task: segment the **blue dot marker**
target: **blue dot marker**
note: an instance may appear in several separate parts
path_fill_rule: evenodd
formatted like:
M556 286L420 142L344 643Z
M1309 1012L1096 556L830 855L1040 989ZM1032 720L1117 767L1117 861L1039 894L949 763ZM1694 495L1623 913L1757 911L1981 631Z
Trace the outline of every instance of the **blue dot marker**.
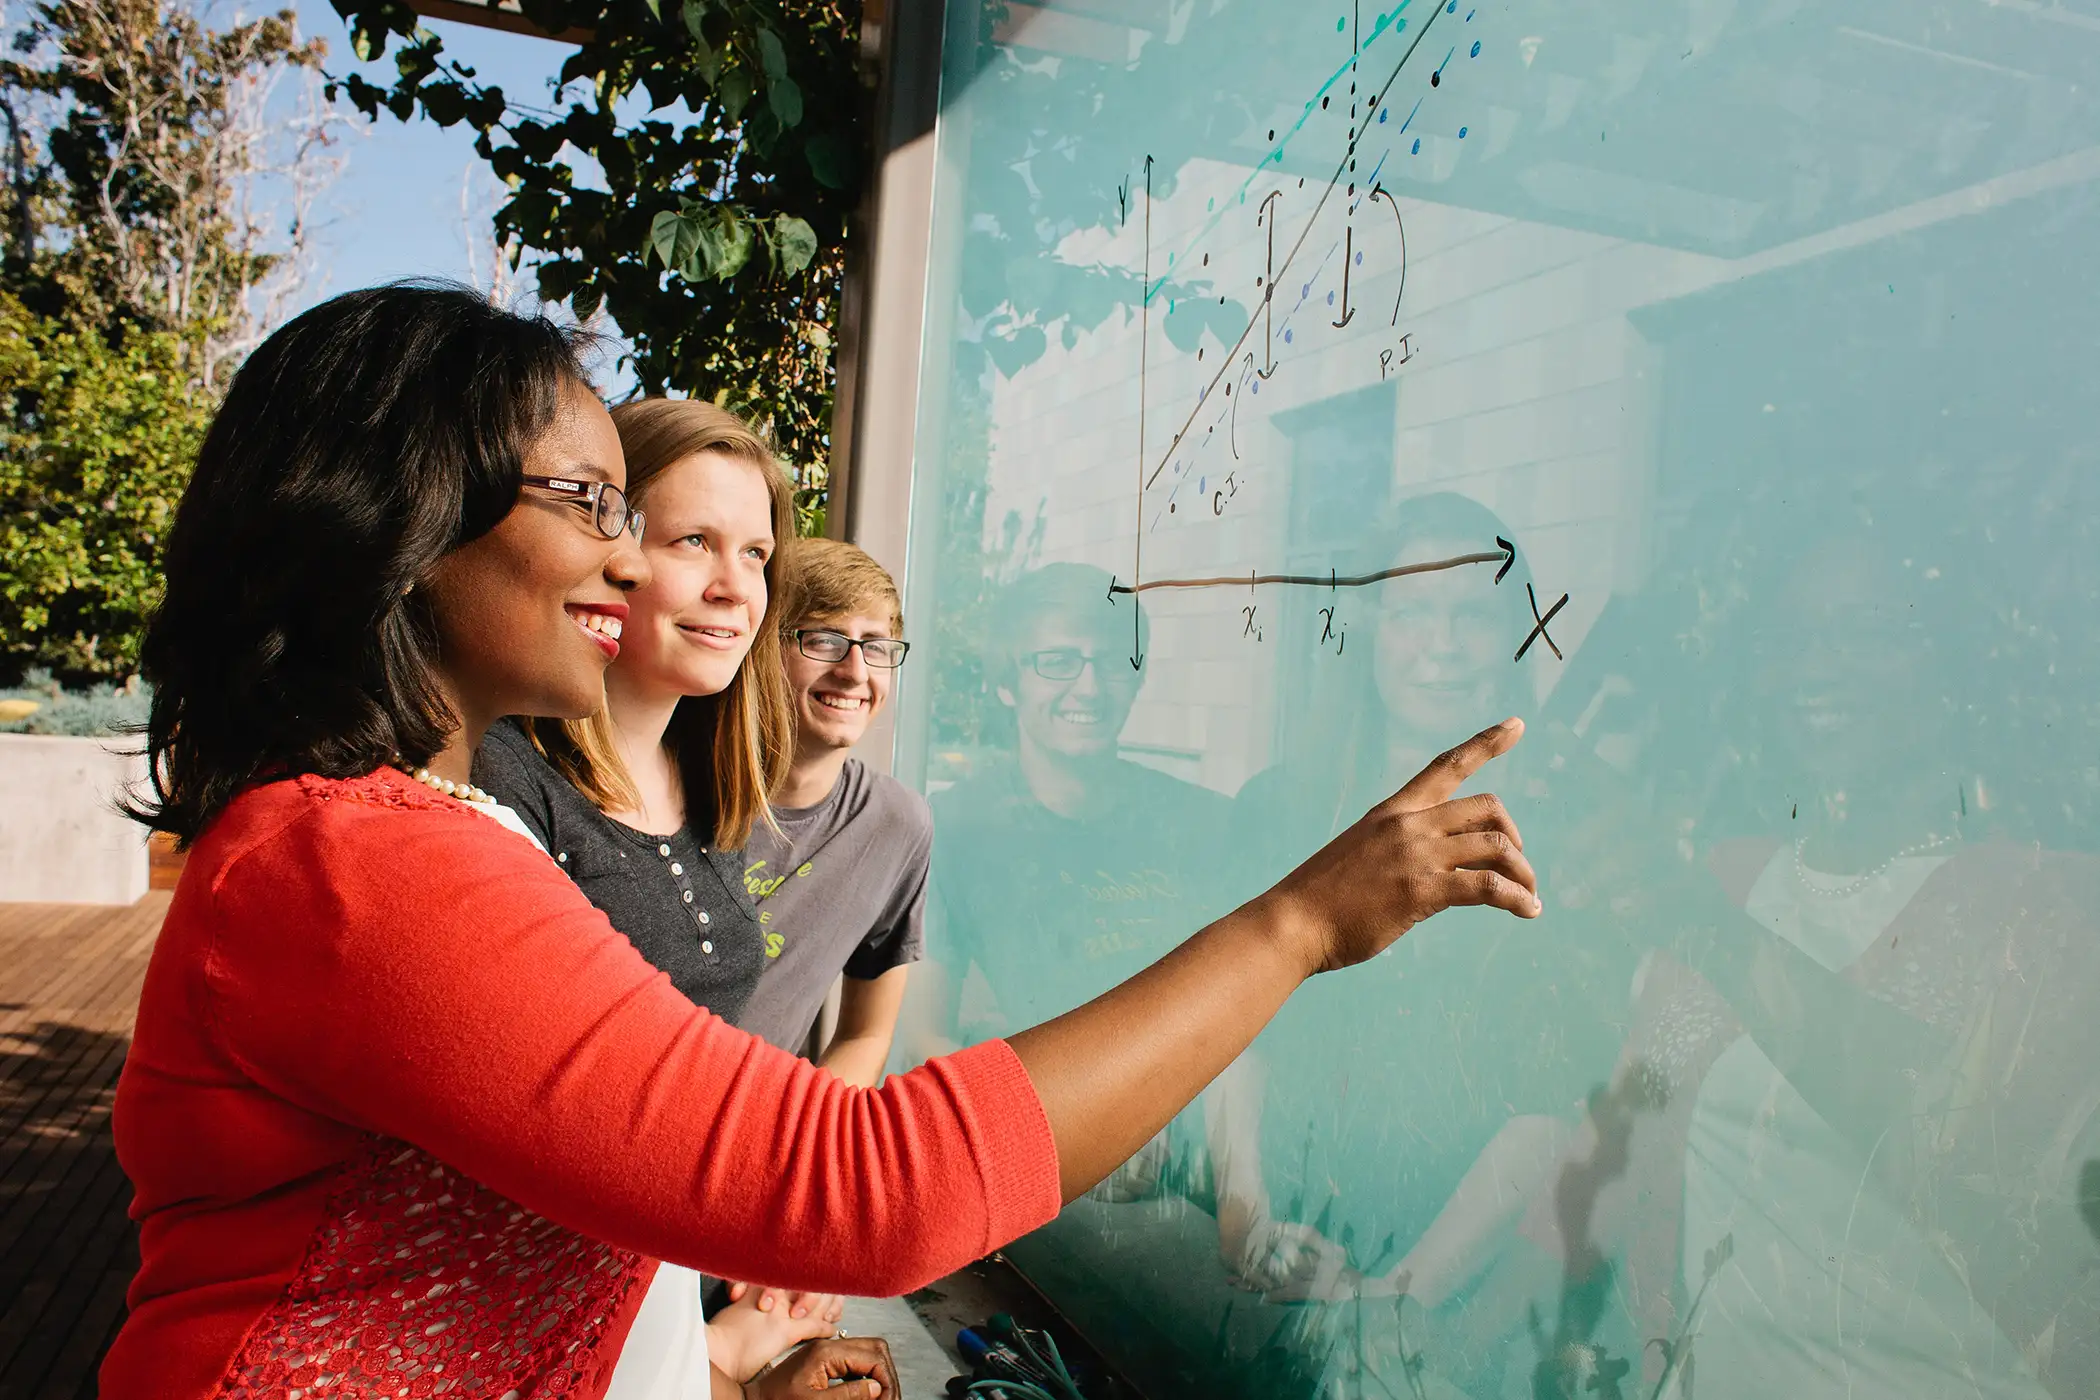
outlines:
M1416 138L1412 146L1411 154L1419 155L1421 147L1421 142L1420 138Z
M1293 332L1287 328L1283 337L1287 344L1291 343L1293 339Z
M1459 139L1465 139L1468 133L1468 128L1462 126L1457 133Z
M1480 55L1482 44L1477 40L1471 47L1470 56L1476 58Z

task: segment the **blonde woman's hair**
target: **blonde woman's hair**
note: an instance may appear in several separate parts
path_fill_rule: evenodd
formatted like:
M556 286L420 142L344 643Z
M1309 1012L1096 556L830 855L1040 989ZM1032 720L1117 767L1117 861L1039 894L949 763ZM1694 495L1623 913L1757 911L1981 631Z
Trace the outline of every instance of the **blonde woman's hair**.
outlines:
M792 483L764 439L736 415L704 400L640 399L610 410L627 462L627 495L645 513L652 484L668 469L700 453L715 453L754 466L767 484L776 547L764 568L768 600L749 652L728 688L713 696L688 696L678 704L663 740L683 786L688 825L697 830L710 823L717 849L741 850L757 821L776 829L767 797L786 776L794 753L794 714L782 662L782 620L794 589L795 523ZM611 717L603 708L582 721L527 723L534 743L562 774L601 809L638 807L639 794L618 753Z
M810 539L797 542L793 600L783 615L783 627L788 632L817 620L838 619L861 613L887 615L892 636L903 637L903 618L900 595L894 580L885 568L858 546L829 539Z

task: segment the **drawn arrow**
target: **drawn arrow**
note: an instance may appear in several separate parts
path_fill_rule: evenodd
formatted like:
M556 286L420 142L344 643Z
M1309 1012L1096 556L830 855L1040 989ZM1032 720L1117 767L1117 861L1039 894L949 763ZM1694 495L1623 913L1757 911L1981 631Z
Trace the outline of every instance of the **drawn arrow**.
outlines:
M1132 653L1128 658L1134 670L1142 670L1144 655L1139 645L1141 622L1138 612L1134 607L1133 612L1133 646ZM1112 606L1116 603L1118 595L1135 593L1145 590L1141 587L1122 586L1112 574L1107 594L1108 600Z
M1478 564L1501 563L1506 567L1513 556L1513 548L1506 547L1496 551L1471 553L1451 558L1397 566L1359 576L1336 576L1331 572L1328 578L1304 575L1260 575L1251 573L1247 576L1146 580L1132 586L1111 582L1111 595L1129 595L1165 588L1186 589L1269 585L1339 587L1363 587L1398 578Z
M1341 291L1342 306L1340 319L1332 323L1334 328L1344 328L1353 320L1354 310L1349 306L1350 294L1350 271L1353 260L1353 225L1345 228L1345 257L1343 283Z
M1240 391L1240 398L1232 400L1230 411L1229 434L1229 441L1235 461L1243 460L1236 439L1237 413L1239 403L1245 398L1247 386L1247 375L1252 374L1260 374L1254 363L1254 354L1250 351L1245 355L1246 368L1241 375L1237 386ZM1229 397L1233 386L1227 385L1227 392Z
M1405 226L1396 201L1390 193L1380 184L1375 184L1369 198L1372 203L1383 197L1393 212L1399 232L1401 248L1401 264L1400 283L1390 324L1396 327L1406 284L1408 267Z
M1265 381L1274 374L1276 366L1273 357L1273 303L1275 287L1275 219L1270 207L1281 199L1281 190L1272 190L1264 199L1258 210L1257 223L1267 228L1267 248L1263 288L1264 340L1264 366L1257 373Z
M1142 581L1143 516L1147 485L1145 474L1147 456L1146 435L1146 414L1148 393L1149 309L1151 297L1150 271L1153 155L1147 152L1143 163L1145 200L1143 229L1144 243L1141 294L1141 330L1137 453L1135 466L1137 486L1137 516L1134 540L1134 581ZM1139 640L1141 621L1137 609L1133 607L1133 648L1130 660L1134 670L1141 671L1144 659ZM1113 602L1114 583L1112 578L1110 596Z

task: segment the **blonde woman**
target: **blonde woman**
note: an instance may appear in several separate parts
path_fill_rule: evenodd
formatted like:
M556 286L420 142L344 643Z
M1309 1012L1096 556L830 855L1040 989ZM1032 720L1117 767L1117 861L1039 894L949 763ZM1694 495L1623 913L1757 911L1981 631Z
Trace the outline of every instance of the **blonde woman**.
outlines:
M595 906L689 999L726 1020L737 1021L765 966L763 932L742 878L744 844L771 821L764 801L793 758L793 728L782 667L779 609L785 596L783 547L793 540L792 486L763 440L733 414L705 401L649 399L618 406L611 413L628 466L628 495L651 522L643 547L651 582L630 594L616 659L606 671L604 710L581 722L507 722L493 727L476 758L474 780L523 819ZM826 1294L745 1297L741 1286L711 1290L710 1351L722 1369L742 1381L789 1344L834 1333L843 1300Z
M651 521L644 547L652 581L631 595L600 713L582 721L504 723L492 729L476 759L475 781L519 813L595 905L692 1001L733 1022L755 986L765 958L757 916L743 886L740 854L754 826L769 820L764 800L791 758L792 736L775 614L782 594L783 547L793 536L792 487L761 439L732 414L704 401L643 400L616 407L611 415L629 466L629 496Z

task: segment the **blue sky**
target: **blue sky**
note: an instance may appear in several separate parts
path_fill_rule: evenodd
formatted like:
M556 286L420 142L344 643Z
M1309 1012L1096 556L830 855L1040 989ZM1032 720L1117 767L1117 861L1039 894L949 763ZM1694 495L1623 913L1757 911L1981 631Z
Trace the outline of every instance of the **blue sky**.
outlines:
M473 132L465 123L442 129L419 116L406 123L384 114L344 142L348 165L321 203L318 269L312 299L403 276L438 275L463 278L469 273L467 225L460 212L463 178L474 205L475 232L485 237L488 216L500 200L503 189L472 152ZM508 95L538 105L547 100L549 82L570 51L554 42L437 21L427 22L443 36L447 54L473 66L484 79L501 86ZM392 54L372 64L359 64L350 50L347 26L325 0L297 0L302 33L328 42L328 71L339 76L354 71L384 85L394 77Z

